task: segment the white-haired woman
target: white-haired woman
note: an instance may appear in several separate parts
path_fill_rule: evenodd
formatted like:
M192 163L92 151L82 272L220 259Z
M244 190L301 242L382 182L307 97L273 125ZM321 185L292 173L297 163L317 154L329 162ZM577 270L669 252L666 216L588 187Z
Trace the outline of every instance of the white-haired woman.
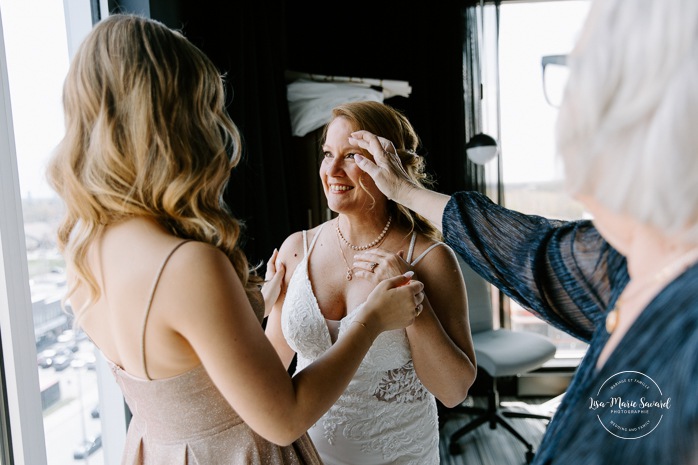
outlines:
M353 134L352 143L371 151L376 162L358 156L357 164L372 176L379 188L390 198L424 215L443 229L445 240L480 274L544 320L591 344L535 456L534 464L658 464L686 465L698 463L698 362L698 130L698 3L694 0L598 0L593 3L585 27L569 59L571 73L557 123L557 147L563 159L570 193L584 204L594 220L563 222L525 215L495 205L482 195L464 192L446 196L413 185L395 161L391 142L365 132Z

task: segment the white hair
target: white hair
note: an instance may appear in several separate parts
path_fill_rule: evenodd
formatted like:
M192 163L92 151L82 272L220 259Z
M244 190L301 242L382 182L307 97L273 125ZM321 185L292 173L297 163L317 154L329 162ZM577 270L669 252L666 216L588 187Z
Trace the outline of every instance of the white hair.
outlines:
M579 41L569 57L570 75L556 125L557 149L564 163L568 188L572 194L589 195L612 210L632 217L669 235L679 235L685 240L698 243L698 0L594 0Z

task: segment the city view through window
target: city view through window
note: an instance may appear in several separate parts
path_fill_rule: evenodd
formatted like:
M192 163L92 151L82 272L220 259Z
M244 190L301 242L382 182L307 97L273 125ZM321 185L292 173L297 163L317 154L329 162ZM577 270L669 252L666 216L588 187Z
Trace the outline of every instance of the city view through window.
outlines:
M47 454L49 465L65 465L77 463L88 463L92 465L102 465L101 432L98 385L96 375L96 357L95 348L82 332L74 331L69 310L62 307L61 300L66 290L65 263L56 246L55 232L63 210L61 200L54 198L23 198L23 210L32 306L36 343L37 359Z
M501 4L498 48L500 60L496 60L496 48L492 37L493 21L485 22L486 52L484 58L486 67L497 63L498 75L486 72L485 89L499 89L499 115L491 102L497 102L497 96L489 95L490 106L485 108L486 126L489 117L489 127L499 127L502 159L503 204L510 209L560 220L575 220L588 216L581 205L565 193L562 171L555 152L554 141L554 127L557 110L546 101L543 86L541 59L549 55L564 55L571 51L589 7L589 0L565 0L547 2L514 2ZM509 300L511 329L540 333L552 339L558 348L554 363L567 366L575 366L586 351L587 345L542 321L513 301ZM496 171L495 163L489 163L487 171Z
M101 429L95 348L83 333L73 331L71 315L60 305L66 289L65 263L56 246L56 231L63 213L63 203L48 186L44 177L45 164L64 131L61 101L62 84L68 69L68 35L63 1L43 0L28 2L17 0L0 0L5 48L22 206L37 356L37 367L41 394L46 450L49 465L89 464L100 465L104 464L101 437Z

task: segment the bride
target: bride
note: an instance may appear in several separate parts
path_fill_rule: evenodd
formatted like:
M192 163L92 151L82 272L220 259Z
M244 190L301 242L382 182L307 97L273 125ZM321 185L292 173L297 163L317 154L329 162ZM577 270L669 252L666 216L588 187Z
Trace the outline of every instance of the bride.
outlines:
M421 184L426 178L423 158L415 153L419 140L409 121L400 113L388 106L378 102L355 102L336 107L323 135L323 158L319 173L329 207L338 216L314 228L289 235L280 248L275 262L286 267L283 290L267 321L266 332L287 368L297 354L296 373L306 367L332 346L352 324L362 324L355 316L368 295L380 281L412 270L423 284L426 296L414 323L406 329L386 332L378 337L345 392L329 411L310 429L309 433L325 464L439 464L439 438L436 399L448 407L462 403L475 377L475 358L469 326L466 292L455 254L441 239L440 234L428 221L388 199L353 161L355 152L370 158L369 153L350 145L348 139L352 132L363 129L393 141L405 170L415 182Z

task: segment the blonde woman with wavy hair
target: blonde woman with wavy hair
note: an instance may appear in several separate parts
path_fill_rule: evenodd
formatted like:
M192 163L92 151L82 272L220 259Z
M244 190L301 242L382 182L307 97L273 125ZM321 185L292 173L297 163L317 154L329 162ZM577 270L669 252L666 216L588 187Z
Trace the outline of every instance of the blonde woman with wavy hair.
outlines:
M698 409L695 402L698 379L698 135L698 2L694 0L594 0L578 41L568 58L570 74L556 125L557 150L564 163L568 190L593 215L593 220L559 221L509 210L474 192L457 192L449 196L416 186L398 166L399 156L390 140L363 130L351 135L351 145L370 152L372 157L356 157L357 163L385 195L431 219L443 232L445 242L452 246L476 272L542 319L590 345L533 458L532 465L579 465L654 464L691 465L698 464Z
M397 164L413 185L425 186L428 182L423 158L415 152L420 142L415 130L403 114L383 103L368 101L343 104L333 109L331 119L324 129L322 150L323 156L319 174L329 208L336 213L336 217L310 230L297 232L285 239L278 256L288 265L282 295L274 306L267 322L266 332L287 367L297 354L296 371L300 371L343 341L369 295L381 281L411 271L424 283L426 295L415 323L407 328L388 332L379 337L342 396L308 432L326 465L349 464L392 464L439 465L439 428L436 399L448 406L455 406L464 400L475 377L475 359L468 319L467 301L463 279L454 252L440 240L442 235L427 220L386 197L354 161L361 154L370 158L370 153L349 144L349 137L356 130L369 130L396 141Z
M223 80L212 62L182 35L155 21L132 15L112 15L98 23L84 41L73 60L64 86L66 132L48 167L48 180L66 203L66 215L57 235L68 266L69 291L66 297L78 323L107 359L133 415L128 431L122 464L129 465L204 463L208 465L243 463L250 464L321 463L305 431L333 404L349 382L374 340L383 332L410 325L423 298L422 285L408 273L380 283L348 332L348 337L292 380L263 332L261 323L266 311L262 293L272 305L279 292L284 269L281 261L271 260L267 267L268 283L259 291L261 280L250 267L239 245L241 228L220 197L240 156L240 136L225 110Z

